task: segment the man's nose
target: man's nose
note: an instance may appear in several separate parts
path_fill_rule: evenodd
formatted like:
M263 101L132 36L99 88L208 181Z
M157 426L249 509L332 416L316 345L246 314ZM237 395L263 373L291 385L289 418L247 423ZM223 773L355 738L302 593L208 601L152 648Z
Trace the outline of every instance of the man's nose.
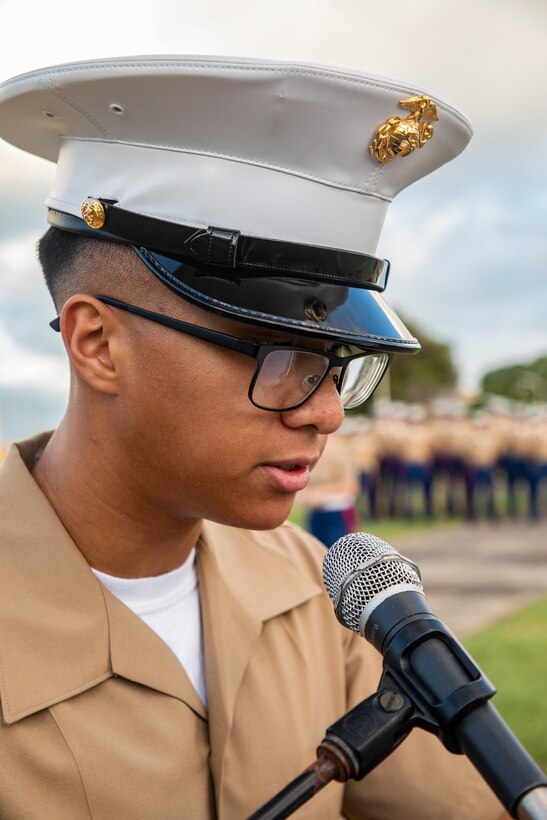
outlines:
M341 398L331 374L329 374L321 385L305 403L294 409L282 412L282 419L288 427L314 426L319 433L327 435L336 431L340 426L344 418L344 410Z

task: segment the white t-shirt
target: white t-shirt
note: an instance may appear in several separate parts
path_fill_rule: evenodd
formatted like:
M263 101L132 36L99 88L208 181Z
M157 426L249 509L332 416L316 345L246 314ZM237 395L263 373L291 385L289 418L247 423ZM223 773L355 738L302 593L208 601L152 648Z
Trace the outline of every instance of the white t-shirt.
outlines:
M183 666L202 701L206 706L206 687L198 580L195 564L195 547L185 563L177 569L159 576L140 578L120 578L111 576L92 568L94 574L112 594L118 598L160 636L175 654Z

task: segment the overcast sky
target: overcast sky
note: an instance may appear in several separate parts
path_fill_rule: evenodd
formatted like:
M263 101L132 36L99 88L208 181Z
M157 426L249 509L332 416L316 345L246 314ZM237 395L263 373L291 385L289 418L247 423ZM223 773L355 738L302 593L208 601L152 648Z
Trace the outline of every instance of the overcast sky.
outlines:
M162 53L230 55L299 60L355 68L415 83L450 101L470 118L476 132L472 143L459 158L400 194L390 208L378 251L392 261L392 275L386 297L398 310L436 337L451 344L465 389L473 389L487 369L547 354L545 315L547 308L547 47L547 4L542 0L397 0L387 3L353 0L213 0L200 4L183 0L155 0L151 3L120 0L105 5L78 4L71 0L29 1L0 0L0 81L24 71L73 60L121 55ZM34 243L46 226L44 202L53 176L53 166L1 143L0 148L0 404L5 438L12 439L55 424L64 410L67 387L67 371L58 337L46 326L53 313L34 258Z

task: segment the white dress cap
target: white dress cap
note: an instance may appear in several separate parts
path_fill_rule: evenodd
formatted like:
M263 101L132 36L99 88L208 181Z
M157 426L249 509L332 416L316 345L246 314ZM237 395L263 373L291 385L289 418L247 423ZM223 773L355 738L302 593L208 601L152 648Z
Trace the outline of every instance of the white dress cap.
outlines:
M102 59L41 69L7 81L0 88L0 136L22 149L57 163L57 174L47 205L80 217L82 201L89 196L115 200L127 211L198 227L221 225L253 236L374 254L389 201L402 189L458 155L470 139L472 129L464 116L435 95L415 86L350 70L296 63L201 56L154 56ZM433 122L433 135L420 149L382 164L368 150L378 127L393 117L407 118L412 113L399 102L426 94L437 106L438 121Z
M373 257L389 202L399 191L461 153L472 133L467 119L446 102L415 86L350 70L296 63L202 56L146 56L95 60L45 68L9 80L0 86L0 137L27 151L58 163L54 184L47 201L50 222L58 227L129 242L152 272L178 294L206 308L250 322L328 338L384 352L419 350L418 342L381 297L390 263Z

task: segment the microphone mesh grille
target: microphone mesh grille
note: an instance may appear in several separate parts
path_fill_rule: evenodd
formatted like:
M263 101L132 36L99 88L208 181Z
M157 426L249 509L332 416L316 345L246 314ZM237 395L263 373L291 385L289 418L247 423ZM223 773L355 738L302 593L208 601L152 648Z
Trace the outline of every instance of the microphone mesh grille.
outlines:
M360 633L360 617L363 609L380 593L400 584L412 585L420 592L424 592L417 570L392 547L381 539L367 533L353 533L338 539L326 553L323 563L323 573L324 583L330 598L334 603L344 582L350 580L345 588L337 609L337 616L344 625L356 632ZM381 558L391 559L358 570L360 565Z

